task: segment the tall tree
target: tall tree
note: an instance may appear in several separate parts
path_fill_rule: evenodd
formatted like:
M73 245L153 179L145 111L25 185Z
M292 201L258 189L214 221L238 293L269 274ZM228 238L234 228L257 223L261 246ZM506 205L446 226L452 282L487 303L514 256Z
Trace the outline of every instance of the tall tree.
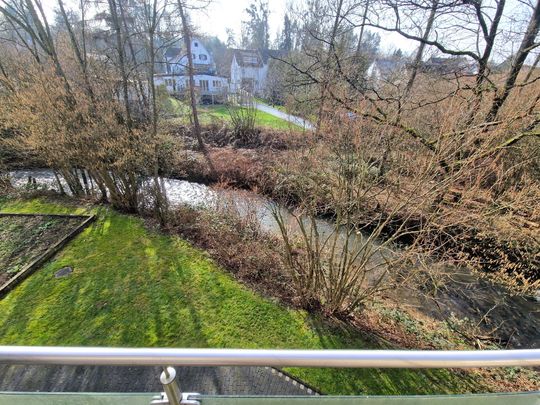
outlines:
M426 45L426 41L428 41L435 20L438 2L438 0L433 0L430 12L427 20L426 25L423 31L422 40L419 44L412 66L410 76L405 89L404 93L404 97L407 97L414 84L422 59Z
M269 24L268 20L269 16L268 0L254 0L245 10L248 16L248 20L242 22L243 32L243 46L247 48L258 49L269 49Z
M108 3L111 23L114 30L116 42L116 49L118 61L118 65L120 72L121 81L125 112L128 127L131 131L132 123L132 119L129 95L129 84L128 71L126 66L125 45L125 36L121 26L121 21L119 15L118 0L108 0Z
M360 31L358 37L356 53L356 56L359 56L362 50L363 43L364 37L365 26L366 24L367 16L369 9L369 4L370 6L369 0L366 0L365 3L364 9L360 26Z
M210 156L202 138L201 129L198 115L197 104L197 100L195 92L195 85L192 46L191 48L192 32L186 5L183 0L178 0L178 9L181 19L184 43L186 50L188 64L187 68L189 88L189 94L194 126L193 127L194 132L197 139L199 148L203 153L207 161L212 172L215 172Z
M327 94L331 79L330 78L333 74L332 66L334 61L337 57L336 46L336 39L340 25L343 20L342 11L344 0L338 0L337 2L334 20L328 41L328 48L326 58L325 58L323 78L320 88L320 100L317 124L317 132L320 131L322 122L324 117Z
M534 44L540 28L540 0L537 0L536 4L534 8L526 31L524 35L519 49L512 63L512 65L503 88L494 98L491 108L484 120L488 122L495 119L500 109L508 97L516 82L518 76L529 54L538 44Z
M280 36L279 50L291 51L293 47L293 38L292 40L293 33L292 31L293 29L291 21L287 13L285 13L284 18L283 26L283 30Z
M226 44L227 48L236 48L237 46L236 36L233 29L229 28L226 28L226 33L227 37Z

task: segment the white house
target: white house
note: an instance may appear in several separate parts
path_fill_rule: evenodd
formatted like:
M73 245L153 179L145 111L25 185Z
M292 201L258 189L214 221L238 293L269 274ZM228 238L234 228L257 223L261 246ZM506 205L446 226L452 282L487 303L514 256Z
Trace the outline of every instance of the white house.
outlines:
M208 74L199 74L194 75L195 87L196 92L202 101L214 101L219 100L227 94L228 90L228 82L226 78ZM188 89L189 83L189 76L185 75L163 74L155 74L154 79L156 86L163 85L170 94L183 94Z
M265 88L268 69L268 64L264 61L260 52L256 50L233 50L233 54L230 73L230 90L232 93L236 93L242 89L251 93L258 94L262 93Z
M189 56L193 59L194 78L197 94L202 101L209 101L213 102L221 97L226 95L228 91L228 80L223 77L217 76L213 57L200 40L194 37L191 42L192 54ZM170 94L174 94L183 95L189 84L189 79L187 75L188 61L188 56L183 48L179 47L169 47L166 51L164 55L165 68L163 73L156 74L154 78L156 85L164 85L167 90Z
M192 39L191 44L191 49L192 53L191 56L195 73L206 73L211 74L215 73L215 64L212 56L199 39ZM166 50L164 57L166 66L166 72L173 74L184 74L188 65L188 56L182 47L171 47Z
M373 61L366 71L367 78L374 82L388 82L396 84L403 79L407 64L407 60L404 58L382 57Z

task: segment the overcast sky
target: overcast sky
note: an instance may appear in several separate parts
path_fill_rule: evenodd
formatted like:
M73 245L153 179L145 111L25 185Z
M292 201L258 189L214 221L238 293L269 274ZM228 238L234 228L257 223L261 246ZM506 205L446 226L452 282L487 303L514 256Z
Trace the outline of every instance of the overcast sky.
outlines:
M241 26L242 20L246 20L247 16L244 11L253 0L214 0L207 11L199 12L192 16L194 22L202 32L217 36L222 40L226 40L226 28L232 28L238 39L240 38ZM270 14L269 18L270 32L270 40L274 41L278 32L282 29L284 14L287 6L288 0L268 0ZM401 47L404 51L409 52L416 48L416 44L406 40L397 34L382 33L381 49L389 51Z
M244 11L250 4L252 0L214 0L207 10L202 12L193 13L192 17L195 24L200 28L202 32L217 36L225 41L226 37L226 28L231 28L239 38L240 34L242 20L246 20L247 16ZM273 41L282 24L286 7L286 0L270 0L269 5L270 14L269 20L271 39Z
M225 41L227 38L226 31L227 27L233 30L238 40L240 39L241 25L242 21L248 19L245 10L253 0L214 0L206 10L196 11L191 13L192 19L199 32L216 36ZM282 29L284 15L288 0L269 0L269 10L270 40L274 41L278 32ZM406 40L397 34L381 33L381 50L388 51L400 48L406 52L410 52L415 49L416 44ZM42 0L44 6L47 11L48 16L52 21L53 15L53 11L57 6L57 0ZM72 0L65 0L66 4L72 3Z
M207 10L194 13L192 16L194 22L201 32L217 36L224 41L227 39L226 28L231 28L234 32L238 40L240 39L241 25L242 20L247 20L247 15L245 10L253 0L214 0ZM269 19L270 31L270 40L274 41L278 32L282 29L284 14L289 0L268 0L270 13ZM406 52L409 52L415 49L416 44L409 41L397 34L381 33L381 48L386 51L400 48Z

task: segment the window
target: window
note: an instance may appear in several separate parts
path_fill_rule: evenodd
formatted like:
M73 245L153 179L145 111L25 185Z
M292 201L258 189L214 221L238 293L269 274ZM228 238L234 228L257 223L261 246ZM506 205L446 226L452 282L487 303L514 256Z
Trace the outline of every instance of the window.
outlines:
M198 42L194 42L194 47L198 47Z
M192 59L195 60L196 59L196 55L194 54L192 54Z
M244 63L255 64L259 63L257 57L253 56L243 56L243 59Z
M199 84L202 90L206 90L206 92L209 88L209 84L208 80L201 80L200 79Z
M213 87L221 87L221 82L218 80L213 80Z
M199 57L200 60L205 61L207 60L207 55L203 54L200 54Z

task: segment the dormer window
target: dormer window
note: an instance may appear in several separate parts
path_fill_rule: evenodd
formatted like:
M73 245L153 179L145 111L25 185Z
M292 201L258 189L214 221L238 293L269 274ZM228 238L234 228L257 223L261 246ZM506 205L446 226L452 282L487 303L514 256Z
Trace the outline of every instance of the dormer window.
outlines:
M257 57L251 56L243 56L243 59L244 63L255 64L257 64L258 60Z

